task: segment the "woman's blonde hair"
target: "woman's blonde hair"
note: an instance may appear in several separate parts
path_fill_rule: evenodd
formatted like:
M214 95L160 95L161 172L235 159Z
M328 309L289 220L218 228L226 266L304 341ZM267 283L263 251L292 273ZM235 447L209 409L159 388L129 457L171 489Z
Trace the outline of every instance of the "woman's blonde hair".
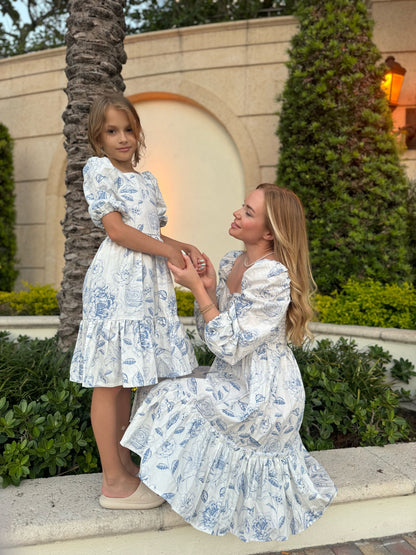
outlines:
M106 112L109 107L114 107L115 109L124 111L128 117L130 125L137 140L137 145L132 158L133 165L136 165L140 159L140 154L145 145L144 135L139 117L134 107L129 100L120 93L108 92L96 98L93 102L90 109L88 121L88 140L93 152L97 156L102 157L106 155L102 150L100 142L100 138L105 124Z
M266 227L272 232L274 239L274 252L277 258L288 270L290 280L291 298L286 317L286 329L288 338L294 345L300 345L306 337L312 337L307 325L314 315L310 302L310 297L316 286L312 275L309 258L309 253L305 219L303 207L297 195L288 189L264 182L256 188L264 191L266 212Z

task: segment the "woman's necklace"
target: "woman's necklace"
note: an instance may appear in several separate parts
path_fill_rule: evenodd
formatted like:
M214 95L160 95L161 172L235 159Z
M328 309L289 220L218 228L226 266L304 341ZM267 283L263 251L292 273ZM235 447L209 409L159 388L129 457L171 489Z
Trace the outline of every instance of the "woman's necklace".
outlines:
M246 255L244 260L243 263L246 268L248 268L255 264L256 262L265 258L269 255L275 251L271 250L267 252L266 252L263 256L257 259L253 262L248 264L246 263L247 257L247 255Z

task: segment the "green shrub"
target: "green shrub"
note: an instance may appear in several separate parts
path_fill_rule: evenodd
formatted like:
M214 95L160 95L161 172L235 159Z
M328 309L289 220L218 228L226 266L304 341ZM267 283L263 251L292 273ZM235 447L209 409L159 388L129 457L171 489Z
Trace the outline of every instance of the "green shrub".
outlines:
M360 281L350 279L342 288L340 292L335 292L331 296L316 294L313 303L320 322L349 325L358 325L378 327L388 327L406 329L416 329L416 290L413 285L405 283L401 285L394 284L390 285L384 285L371 279Z
M12 291L18 273L15 267L16 261L17 244L15 230L16 213L14 203L15 196L14 191L13 166L13 141L6 127L0 123L0 291Z
M410 262L414 272L416 272L416 179L409 180L408 212L408 224L409 244ZM413 276L414 283L416 286L416 275Z
M408 422L397 413L402 392L394 392L386 382L387 365L391 362L391 355L377 346L373 346L364 351L359 351L354 342L341 338L334 344L327 339L318 342L313 349L294 347L293 350L302 374L306 395L305 413L301 430L302 439L308 451L346 447L381 445L409 440L411 429Z
M298 13L299 31L292 39L288 65L289 73L283 92L278 131L280 146L277 182L298 194L305 208L313 273L320 292L325 295L339 289L349 278L371 278L387 284L413 280L409 257L407 220L409 187L392 130L392 119L381 84L385 69L380 53L372 39L372 24L365 1L337 0L328 1L302 0Z
M177 302L178 315L183 317L186 316L193 316L194 308L194 298L193 294L189 291L180 289L175 287L176 298Z
M22 336L16 341L11 340L8 333L2 331L0 339L0 476L4 487L10 484L18 485L21 479L26 477L33 478L52 476L58 474L92 472L99 470L98 453L93 435L89 416L92 391L68 380L71 351L63 351L58 348L57 337L47 339L35 340Z
M5 397L0 399L0 443L4 447L0 456L0 477L3 488L10 484L19 485L21 478L35 478L66 474L83 473L98 471L98 454L92 430L88 420L84 418L83 397L88 397L88 390L68 380L59 380L54 391L49 390L41 396L39 401L28 401L24 399L17 405L11 406Z
M57 298L57 292L51 285L32 285L24 281L23 283L27 290L12 292L0 291L0 315L55 315L59 314L59 310ZM179 316L193 316L194 297L191 292L175 288Z
M0 315L54 315L59 314L59 310L57 298L57 292L51 285L32 285L26 282L22 282L28 290L5 292L0 291Z
M89 417L92 390L68 381L71 352L58 349L57 337L41 340L31 340L26 337L19 337L18 341L12 341L7 333L2 332L0 337L0 483L5 487L10 484L18 485L22 479L100 471L99 455L95 443ZM408 423L396 413L401 392L394 392L385 381L386 365L391 362L391 356L378 347L371 347L364 353L357 350L355 344L341 340L335 345L324 339L314 348L293 348L303 376L306 394L305 414L301 434L308 449L328 449L336 447L363 445L382 445L399 441L408 441L410 430ZM414 374L413 367L407 360L394 361L393 373L396 379L407 380ZM194 348L200 365L210 365L214 356L205 346L200 344Z
M57 337L45 339L31 339L26 336L20 336L17 341L11 341L9 332L0 332L0 397L6 397L10 405L19 404L22 399L38 401L48 389L55 390L59 380L68 378L70 362L72 357L72 350L64 351L58 348Z

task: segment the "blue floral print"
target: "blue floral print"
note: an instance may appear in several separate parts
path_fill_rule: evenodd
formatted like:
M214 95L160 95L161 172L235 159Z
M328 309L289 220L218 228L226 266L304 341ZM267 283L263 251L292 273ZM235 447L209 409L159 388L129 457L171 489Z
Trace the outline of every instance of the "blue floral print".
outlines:
M265 259L257 262L244 273L240 293L231 294L225 282L240 251L232 251L221 261L217 293L220 314L206 325L200 313L196 312L198 331L216 357L211 369L200 369L191 376L164 381L152 389L139 407L122 440L122 444L142 456L140 477L149 487L167 500L175 511L196 528L212 535L234 534L244 541L282 541L304 530L320 517L336 494L336 488L323 467L305 450L299 435L304 406L304 388L296 361L286 342L285 321L287 308L290 301L290 282L287 270L281 263Z
M165 258L135 252L120 246L106 237L97 252L86 274L83 290L83 318L81 322L70 371L70 380L82 383L85 387L108 386L135 387L158 383L158 377L173 377L189 374L197 365L192 347L178 318L175 292ZM89 213L95 225L102 228L101 218L112 211L120 212L125 223L161 241L160 227L167 224L166 208L155 178L151 173L123 173L116 169L107 158L91 157L84 168L84 191L89 207Z

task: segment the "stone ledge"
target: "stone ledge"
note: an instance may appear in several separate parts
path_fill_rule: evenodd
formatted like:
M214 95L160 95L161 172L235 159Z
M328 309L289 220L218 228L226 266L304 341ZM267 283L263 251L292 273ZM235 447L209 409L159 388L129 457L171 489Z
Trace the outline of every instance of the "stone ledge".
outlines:
M190 526L166 504L156 509L145 511L126 510L122 511L101 509L98 503L101 480L101 474L59 477L23 481L20 487L10 486L0 492L0 501L3 515L0 524L0 535L3 548L15 548L61 542L68 542L99 538L103 541L107 538L128 534L137 535L178 528ZM346 515L350 506L355 508L356 504L364 506L369 501L396 500L395 508L400 507L401 499L407 507L411 498L411 506L416 508L416 443L404 443L381 447L352 448L317 452L312 454L325 466L337 486L339 493L321 521L331 511ZM416 530L416 509L413 515L403 520L403 533ZM325 542L320 528L320 543L314 545L323 545ZM384 526L382 535L390 535L389 530ZM346 531L350 529L348 519L343 525ZM260 545L255 544L258 549L252 553L261 553ZM394 514L386 517L394 520ZM306 536L308 530L298 536ZM396 521L394 533L398 530ZM374 537L369 529L369 537ZM318 526L319 520L311 529ZM198 535L205 536L201 531Z

